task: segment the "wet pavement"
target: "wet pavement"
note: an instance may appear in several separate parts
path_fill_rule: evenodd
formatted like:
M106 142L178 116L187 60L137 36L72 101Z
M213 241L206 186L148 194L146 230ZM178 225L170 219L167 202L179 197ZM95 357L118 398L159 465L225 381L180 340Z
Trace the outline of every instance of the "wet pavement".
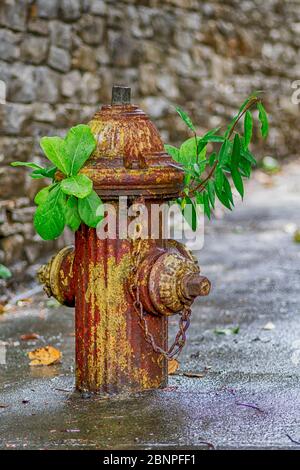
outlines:
M25 303L14 310L0 316L0 358L3 363L6 350L6 364L0 365L0 448L9 449L225 449L249 448L272 449L300 448L300 383L300 245L294 242L292 233L296 225L300 227L300 167L290 163L281 174L272 177L273 186L266 186L270 180L258 172L256 179L248 184L245 202L238 205L235 211L207 225L204 248L198 253L203 273L211 279L213 287L210 297L199 299L195 305L186 348L180 359L181 365L176 375L170 377L169 388L110 400L98 398L83 399L73 391L74 358L73 309L48 307L42 296L37 296L31 304ZM32 368L28 366L27 351L48 344L59 348L64 355L61 365ZM30 332L37 333L42 338L34 341L21 341L19 336ZM220 329L236 327L240 328L237 334L216 334ZM200 375L195 377L183 376L184 371ZM176 323L172 318L170 335L176 328Z

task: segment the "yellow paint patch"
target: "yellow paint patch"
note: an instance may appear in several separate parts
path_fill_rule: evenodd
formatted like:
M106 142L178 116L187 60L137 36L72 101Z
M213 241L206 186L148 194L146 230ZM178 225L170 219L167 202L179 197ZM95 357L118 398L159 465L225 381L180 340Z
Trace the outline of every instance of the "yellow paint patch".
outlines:
M126 371L130 362L131 348L127 335L127 327L126 314L128 307L125 295L125 282L130 272L131 264L129 254L126 254L118 264L111 254L107 260L106 271L103 263L99 262L97 264L89 263L88 287L85 297L91 311L99 310L100 314L99 322L92 320L93 327L92 332L95 342L96 348L91 343L91 349L88 353L88 362L89 368L94 377L97 377L97 388L106 382L111 384L119 382L115 371Z

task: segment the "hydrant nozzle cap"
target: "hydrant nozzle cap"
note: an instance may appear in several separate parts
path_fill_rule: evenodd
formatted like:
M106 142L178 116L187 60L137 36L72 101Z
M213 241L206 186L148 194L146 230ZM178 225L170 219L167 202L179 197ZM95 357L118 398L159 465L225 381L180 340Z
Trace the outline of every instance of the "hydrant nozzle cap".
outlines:
M210 281L204 276L202 276L198 273L194 273L184 278L183 283L183 291L187 298L194 298L198 296L206 296L208 295L210 291L211 285Z
M124 86L114 85L112 89L112 97L111 104L114 105L123 105L130 104L131 100L131 88L126 86Z

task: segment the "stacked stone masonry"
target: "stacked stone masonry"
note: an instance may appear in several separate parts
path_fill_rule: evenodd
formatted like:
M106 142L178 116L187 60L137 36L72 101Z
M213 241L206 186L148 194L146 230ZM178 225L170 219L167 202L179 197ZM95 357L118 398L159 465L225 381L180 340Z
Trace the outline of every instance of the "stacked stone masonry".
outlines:
M42 242L32 229L33 197L43 182L29 179L26 170L11 168L8 163L17 160L44 162L38 143L42 135L64 135L68 128L78 123L86 123L101 103L109 103L112 83L131 85L133 98L155 121L165 141L175 144L188 134L174 110L174 105L179 104L189 111L201 132L226 123L244 98L253 90L264 90L266 106L271 116L271 131L267 146L257 142L255 151L261 156L263 152L280 158L297 154L299 135L297 128L300 107L292 103L292 82L300 78L300 2L295 0L213 0L209 1L197 0L0 0L0 80L6 84L6 105L0 95L0 246L0 262L10 266L18 273L37 261L41 254L54 248L54 244Z

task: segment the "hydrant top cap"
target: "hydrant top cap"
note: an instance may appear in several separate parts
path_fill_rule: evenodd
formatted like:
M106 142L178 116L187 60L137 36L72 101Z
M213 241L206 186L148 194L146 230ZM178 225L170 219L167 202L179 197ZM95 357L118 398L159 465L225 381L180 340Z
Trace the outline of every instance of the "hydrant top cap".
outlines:
M112 89L112 97L111 104L114 105L121 105L130 104L131 100L131 88L126 86L122 86L114 85Z
M97 141L97 147L81 171L93 180L95 189L101 197L108 198L123 195L143 195L147 197L156 197L172 199L178 195L182 188L184 172L173 166L174 162L169 155L165 152L162 140L157 129L147 115L135 105L130 103L130 88L123 86L114 86L112 93L112 104L103 106L88 123Z

